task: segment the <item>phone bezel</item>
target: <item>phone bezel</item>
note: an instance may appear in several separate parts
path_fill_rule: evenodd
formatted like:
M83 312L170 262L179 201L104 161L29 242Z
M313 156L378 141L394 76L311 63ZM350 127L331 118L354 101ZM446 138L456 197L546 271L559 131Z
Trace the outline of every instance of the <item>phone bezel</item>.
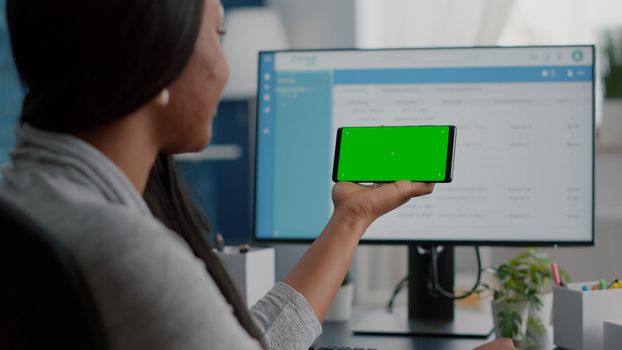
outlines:
M417 182L438 183L450 183L453 179L453 166L455 154L455 143L456 127L453 125L401 125L399 126L355 126L339 127L337 131L333 164L332 178L333 182L344 182L369 183L388 183L398 181L396 180L385 180L381 181L375 180L342 180L338 179L338 171L342 134L342 130L345 128L407 128L438 127L447 127L449 131L449 137L448 141L445 173L444 180L434 181L419 179L403 179Z

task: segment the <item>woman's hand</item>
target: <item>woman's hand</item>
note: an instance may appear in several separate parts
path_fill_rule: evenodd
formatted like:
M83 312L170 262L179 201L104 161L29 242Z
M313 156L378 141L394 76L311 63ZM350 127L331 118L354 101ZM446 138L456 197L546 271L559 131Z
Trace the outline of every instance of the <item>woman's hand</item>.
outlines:
M356 222L360 222L367 226L384 214L404 204L409 200L414 197L430 194L434 188L434 184L413 182L403 180L398 182L366 186L348 182L339 182L334 185L332 192L333 203L335 207L333 216L340 216L348 220L352 220Z
M346 273L361 237L369 225L376 219L387 212L405 203L411 198L431 193L434 188L433 184L416 183L408 181L400 181L395 183L366 186L345 182L338 183L333 187L332 194L335 207L333 215L323 231L292 270L285 277L283 281L303 295L320 320L323 319Z
M511 339L505 338L500 338L485 344L474 349L475 350L516 350L516 349L513 344Z

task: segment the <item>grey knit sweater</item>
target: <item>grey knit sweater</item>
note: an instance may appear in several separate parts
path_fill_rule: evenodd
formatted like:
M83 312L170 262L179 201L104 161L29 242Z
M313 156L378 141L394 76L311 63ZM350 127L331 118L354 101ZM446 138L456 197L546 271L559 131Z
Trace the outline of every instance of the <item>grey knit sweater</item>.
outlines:
M13 163L3 169L3 178L0 184L0 196L15 204L34 220L43 225L72 251L85 275L103 318L106 333L113 349L260 349L259 344L248 335L234 317L232 310L205 269L203 263L195 257L184 241L153 217L141 196L122 172L104 155L88 144L67 134L52 133L24 126L17 130L17 145L12 153ZM284 283L277 283L272 290L251 309L251 315L263 334L265 343L273 349L307 349L321 331L320 323L304 297Z

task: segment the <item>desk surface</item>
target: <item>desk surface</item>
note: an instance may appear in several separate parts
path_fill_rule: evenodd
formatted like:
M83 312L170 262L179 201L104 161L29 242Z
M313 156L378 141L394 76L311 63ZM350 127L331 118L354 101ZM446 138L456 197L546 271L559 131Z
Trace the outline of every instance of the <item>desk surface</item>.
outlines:
M435 337L382 336L355 335L350 331L348 322L324 322L322 335L315 341L315 345L361 347L368 348L376 348L379 350L402 350L411 349L418 350L422 349L449 350L461 350L472 349L494 339L492 335L488 340L463 338ZM552 329L549 329L549 336L545 344L534 349L553 349L555 348L552 342Z
M399 350L414 349L459 350L472 349L486 342L479 339L451 338L392 336L382 336L354 335L350 330L347 322L325 322L323 325L323 333L314 344L320 345L345 346L355 347L376 348L379 350Z

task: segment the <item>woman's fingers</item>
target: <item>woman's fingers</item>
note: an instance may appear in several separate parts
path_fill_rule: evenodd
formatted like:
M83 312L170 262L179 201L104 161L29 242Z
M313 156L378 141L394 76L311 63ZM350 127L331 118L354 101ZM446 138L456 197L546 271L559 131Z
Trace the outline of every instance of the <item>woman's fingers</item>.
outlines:
M392 183L385 184L370 190L371 199L370 204L374 205L373 211L378 217L404 204L414 197L430 194L434 188L434 184L410 182L411 181L400 181Z
M431 193L434 188L434 184L424 183L419 183L408 181L398 181L398 182L379 185L363 185L346 182L341 182L336 184L333 189L333 201L335 205L335 209L347 213L353 217L362 219L366 222L371 223L379 217L405 203L411 198Z
M430 194L433 192L435 185L434 183L410 182L412 181L400 180L402 181L395 182L394 185L407 196L410 198Z
M403 202L407 201L411 198L429 194L433 192L434 188L434 183L428 183L414 182L403 180L383 185L376 188L373 190L378 192L381 200L386 203L390 203L396 201Z

